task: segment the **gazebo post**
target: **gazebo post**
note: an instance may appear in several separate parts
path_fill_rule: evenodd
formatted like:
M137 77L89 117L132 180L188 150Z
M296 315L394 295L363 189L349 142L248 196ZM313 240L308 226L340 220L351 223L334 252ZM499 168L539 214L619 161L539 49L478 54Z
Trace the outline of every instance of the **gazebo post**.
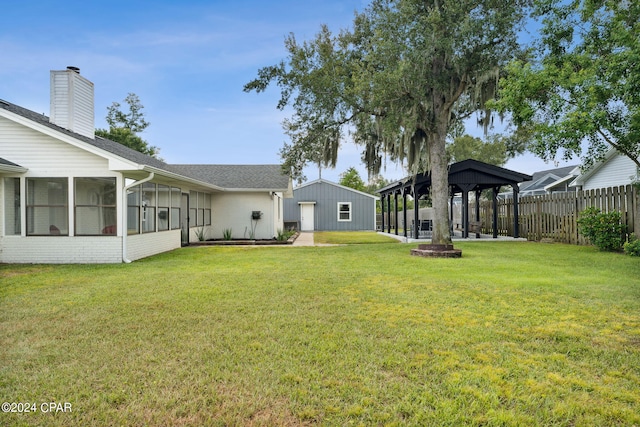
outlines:
M396 237L398 234L398 191L394 191L394 230Z
M418 192L414 184L412 187L413 188L414 202L414 223L413 230L414 238L417 239L419 238L418 226L419 222L419 201L420 195L416 193Z
M462 237L467 239L469 235L468 230L469 225L468 214L468 201L469 203L468 196L468 190L464 189L462 191L463 206L462 207L462 220L463 232Z
M385 217L384 219L385 212L384 199L385 201L386 194L381 194L381 198L380 202L381 206L381 227L380 229L383 233L385 229Z
M480 220L480 199L481 191L478 189L476 189L475 194L475 220L478 224ZM480 238L480 230L479 227L476 233L476 238Z
M455 193L453 187L450 187L450 207L449 220L449 224L451 236L453 236L454 232L453 227L454 201Z
M498 194L500 187L494 187L493 190L492 194L493 210L493 220L492 218L493 226L493 237L494 239L498 237L498 230L497 226L498 218L498 211L497 213L498 205Z
M388 194L387 197L387 206L388 216L387 227L387 231L390 235L391 231L391 194Z
M519 212L518 205L519 203L518 198L519 188L518 184L512 184L513 192L513 196L514 202L513 206L514 222L514 238L519 238Z
M406 239L407 237L407 208L406 210L407 203L407 194L406 187L402 187L403 201L403 234Z

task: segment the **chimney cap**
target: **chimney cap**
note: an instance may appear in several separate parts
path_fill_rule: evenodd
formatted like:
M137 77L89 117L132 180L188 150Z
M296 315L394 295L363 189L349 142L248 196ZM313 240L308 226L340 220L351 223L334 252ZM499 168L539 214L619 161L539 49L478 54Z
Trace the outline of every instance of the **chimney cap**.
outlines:
M67 70L73 71L74 72L78 74L80 74L80 68L73 66L67 66Z

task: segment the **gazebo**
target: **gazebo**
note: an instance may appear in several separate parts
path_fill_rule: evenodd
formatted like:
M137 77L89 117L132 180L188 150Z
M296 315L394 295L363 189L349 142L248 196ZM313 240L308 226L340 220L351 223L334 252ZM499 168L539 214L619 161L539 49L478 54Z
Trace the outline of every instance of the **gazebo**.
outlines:
M469 159L449 165L448 180L451 200L450 209L450 222L452 227L453 213L453 199L456 194L462 194L462 228L463 238L469 238L469 193L474 191L478 201L482 190L492 189L493 207L493 238L497 238L498 234L497 221L498 221L497 196L502 186L511 186L513 190L513 198L514 238L519 237L518 214L518 199L519 183L532 180L531 176L514 171L475 160ZM411 195L416 202L414 217L413 238L418 239L419 211L417 201L423 196L429 194L431 186L431 173L423 173L412 177L408 177L387 186L378 191L381 197L382 215L382 231L385 231L385 204L387 214L391 213L391 198L394 197L395 225L396 235L398 228L398 221L397 208L399 195L404 199L403 207L406 207L407 196ZM479 203L475 203L475 221L480 222ZM407 211L403 208L404 224L407 224ZM390 221L386 225L388 234L392 232ZM404 236L408 238L406 225L404 231ZM479 230L475 233L479 235Z

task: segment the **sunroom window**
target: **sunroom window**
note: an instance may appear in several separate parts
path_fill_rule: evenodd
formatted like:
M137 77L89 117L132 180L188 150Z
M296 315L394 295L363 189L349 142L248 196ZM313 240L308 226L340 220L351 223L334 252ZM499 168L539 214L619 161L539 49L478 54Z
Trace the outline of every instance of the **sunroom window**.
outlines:
M140 231L140 224L141 186L136 186L127 190L127 222L128 234L138 234Z
M171 196L170 191L170 187L164 185L158 184L158 231L164 231L169 230L169 219Z
M116 178L75 178L75 235L116 235L117 231L116 198Z
M157 204L156 197L156 184L147 182L142 184L142 233L155 232L155 228L156 208Z
M170 225L171 229L179 229L181 226L180 222L181 218L181 213L182 193L180 188L171 187L171 218Z
M21 203L20 182L20 178L4 178L4 201L5 223L5 235L21 235Z
M33 236L58 235L68 235L69 231L68 204L68 178L27 178L27 235Z

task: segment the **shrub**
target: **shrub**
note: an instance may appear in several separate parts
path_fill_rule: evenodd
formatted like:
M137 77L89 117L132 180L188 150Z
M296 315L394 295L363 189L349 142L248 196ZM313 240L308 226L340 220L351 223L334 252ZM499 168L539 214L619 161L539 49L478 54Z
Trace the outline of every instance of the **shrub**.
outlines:
M232 229L230 228L228 228L223 230L223 236L224 240L231 240L232 238Z
M623 246L625 254L632 256L640 256L640 239L636 237L636 236L632 234L629 238L629 241L624 244Z
M278 229L277 232L276 240L279 241L285 241L289 239L296 232L292 230L284 231L282 229Z
M195 230L196 238L197 236L198 241L205 241L207 232L203 226Z
M626 229L625 225L621 223L621 214L618 210L606 213L602 212L598 208L590 207L582 211L578 220L579 232L588 239L594 245L601 250L606 251L617 251L621 250L623 245Z

